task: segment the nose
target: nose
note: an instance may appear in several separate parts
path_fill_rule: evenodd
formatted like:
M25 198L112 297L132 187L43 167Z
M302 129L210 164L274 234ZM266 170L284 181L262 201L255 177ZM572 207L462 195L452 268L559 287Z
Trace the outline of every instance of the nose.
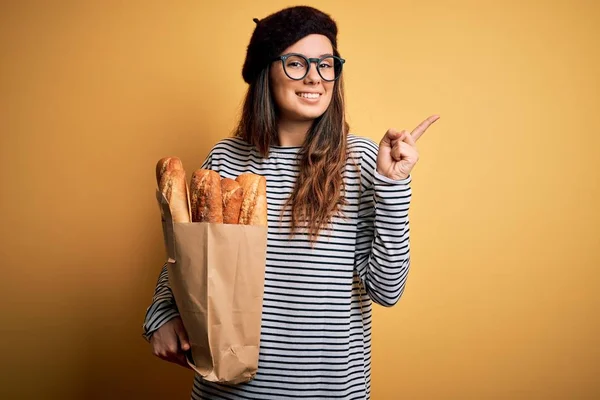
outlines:
M309 69L309 71L304 80L305 85L306 84L319 84L321 80L321 78L318 72L317 67L317 62L310 62Z

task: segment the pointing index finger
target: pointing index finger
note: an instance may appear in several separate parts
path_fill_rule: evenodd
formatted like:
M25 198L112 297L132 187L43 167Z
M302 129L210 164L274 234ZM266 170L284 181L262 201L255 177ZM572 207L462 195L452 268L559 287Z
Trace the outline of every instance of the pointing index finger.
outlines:
M425 132L429 127L431 125L440 118L438 115L434 115L429 117L417 126L411 133L411 135L416 142Z

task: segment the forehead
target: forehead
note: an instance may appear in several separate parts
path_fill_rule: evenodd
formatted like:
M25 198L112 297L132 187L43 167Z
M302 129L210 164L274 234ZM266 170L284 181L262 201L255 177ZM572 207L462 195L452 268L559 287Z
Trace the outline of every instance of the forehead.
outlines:
M311 34L301 39L297 42L285 49L282 54L291 53L299 53L309 57L318 57L324 54L333 54L333 48L330 40L326 36L318 34Z

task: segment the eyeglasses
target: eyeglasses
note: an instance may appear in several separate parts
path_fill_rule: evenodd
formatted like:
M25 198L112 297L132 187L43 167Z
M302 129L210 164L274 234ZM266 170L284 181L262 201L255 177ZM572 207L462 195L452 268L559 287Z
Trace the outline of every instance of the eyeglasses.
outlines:
M337 80L340 76L342 72L342 68L345 60L339 57L331 55L326 55L320 58L308 58L301 54L295 53L290 53L274 58L273 61L282 61L283 68L286 75L293 80L302 80L308 75L312 62L316 63L318 73L323 80L330 82Z

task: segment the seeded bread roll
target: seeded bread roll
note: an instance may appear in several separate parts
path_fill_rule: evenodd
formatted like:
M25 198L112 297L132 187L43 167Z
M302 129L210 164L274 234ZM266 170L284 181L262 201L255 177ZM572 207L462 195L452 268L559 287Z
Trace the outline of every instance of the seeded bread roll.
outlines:
M221 179L218 173L214 171L205 169L200 169L195 171L192 177L190 189L191 206L192 222L223 223L223 202L221 188Z
M165 172L176 170L184 170L182 163L180 159L176 157L164 157L157 162L156 169L156 176L157 184L160 185L161 179Z
M184 170L171 170L163 173L159 185L159 189L169 203L169 207L172 217L173 222L190 222L189 197L189 190L186 179L186 175Z
M266 189L266 178L260 175L252 174L248 174L239 175L236 180L239 183L243 190L244 195L241 208L239 220L240 224L250 225L267 226L267 212Z
M243 198L243 190L238 182L229 178L223 178L221 181L222 196L223 204L223 223L228 224L238 224Z

